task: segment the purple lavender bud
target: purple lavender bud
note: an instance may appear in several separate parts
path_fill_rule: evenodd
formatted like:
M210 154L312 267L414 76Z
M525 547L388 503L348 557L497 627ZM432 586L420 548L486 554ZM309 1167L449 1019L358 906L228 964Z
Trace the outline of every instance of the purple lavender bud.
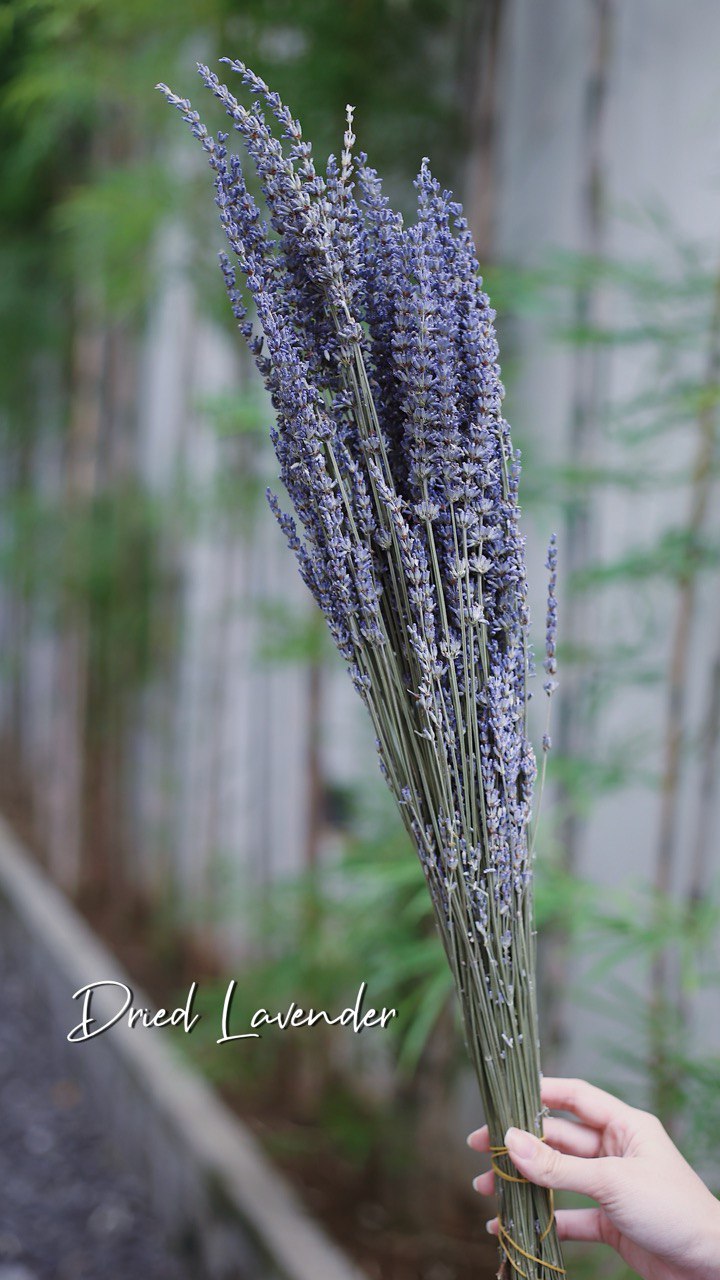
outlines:
M557 629L557 541L556 536L553 532L550 539L545 565L549 572L546 621L546 657L543 664L545 672L550 676L554 676L557 672L556 651ZM557 686L557 682L550 680L544 686L546 693L551 694Z

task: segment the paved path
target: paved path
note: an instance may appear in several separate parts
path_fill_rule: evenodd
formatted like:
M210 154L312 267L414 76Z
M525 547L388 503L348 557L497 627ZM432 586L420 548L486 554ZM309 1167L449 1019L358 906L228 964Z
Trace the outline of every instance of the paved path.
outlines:
M101 1125L78 1084L63 1072L48 1019L6 935L0 946L0 1280L196 1280L200 1280L194 1267L191 1274L164 1244L158 1224L146 1207L143 1182L116 1167L103 1139Z

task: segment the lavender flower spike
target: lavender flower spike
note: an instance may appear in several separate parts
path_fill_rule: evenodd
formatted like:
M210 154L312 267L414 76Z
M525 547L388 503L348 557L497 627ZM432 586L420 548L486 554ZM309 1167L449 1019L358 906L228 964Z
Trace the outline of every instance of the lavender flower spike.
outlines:
M291 514L270 491L269 504L373 722L381 769L418 855L461 1007L467 1043L490 1127L499 1198L501 1276L541 1280L564 1274L551 1197L545 1190L516 1179L502 1143L510 1124L543 1134L534 957L532 854L527 838L537 766L525 729L529 648L524 538L520 530L518 492L520 466L502 410L503 394L494 321L466 220L451 193L441 189L424 159L416 183L418 220L405 227L364 155L355 156L353 113L348 109L340 157L319 168L299 123L278 96L242 62L225 59L251 100L244 106L207 66L198 66L200 78L230 119L230 133L209 134L190 102L159 86L203 147L212 169L218 213L228 244L220 264L236 322L271 396L276 421L270 433ZM545 690L556 687L557 555L554 538L548 553ZM244 178L248 161L258 176L267 212L263 219Z

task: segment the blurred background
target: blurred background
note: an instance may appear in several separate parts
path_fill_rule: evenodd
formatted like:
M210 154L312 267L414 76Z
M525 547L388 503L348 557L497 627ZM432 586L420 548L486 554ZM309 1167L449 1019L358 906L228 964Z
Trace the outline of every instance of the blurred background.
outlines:
M267 435L272 413L233 325L222 285L210 175L200 150L153 88L158 80L191 97L212 131L224 121L194 75L195 61L241 56L289 102L321 159L340 148L346 102L356 105L356 132L397 206L409 212L421 157L464 200L497 316L509 417L524 459L523 502L536 647L542 648L547 535L557 529L560 552L560 680L536 866L545 1072L583 1075L658 1113L714 1189L720 1189L720 1019L719 888L720 585L718 410L720 378L720 10L714 0L344 0L5 0L0 18L0 809L35 858L159 1003L185 994L194 978L209 1012L235 975L241 1011L299 1002L338 1011L366 980L373 1004L399 1008L389 1031L351 1039L341 1029L265 1037L237 1054L221 1053L201 1028L181 1046L233 1104L329 1231L371 1278L456 1280L493 1274L494 1252L484 1241L485 1208L468 1188L476 1167L463 1138L482 1119L451 1002L450 982L420 872L382 785L365 716L266 508L263 489L276 473ZM573 1276L623 1276L602 1248L570 1249ZM119 1214L104 1234L104 1276L134 1218ZM26 1275L84 1275L82 1257L74 1270L30 1269ZM23 1047L6 1072L23 1071Z

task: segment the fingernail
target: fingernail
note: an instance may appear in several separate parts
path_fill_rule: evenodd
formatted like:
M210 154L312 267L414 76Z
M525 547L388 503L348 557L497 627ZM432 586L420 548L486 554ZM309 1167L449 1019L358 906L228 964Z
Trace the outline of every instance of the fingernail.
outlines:
M516 1156L522 1160L530 1159L535 1154L536 1148L536 1140L531 1134L513 1127L506 1132L504 1141L511 1156Z
M475 1191L479 1191L479 1187L478 1185L481 1175L477 1175L473 1180L472 1184Z
M489 1234L496 1235L496 1218L486 1221L486 1230Z
M470 1146L472 1145L472 1140L475 1136L478 1131L473 1131L467 1136L466 1141L467 1145Z

